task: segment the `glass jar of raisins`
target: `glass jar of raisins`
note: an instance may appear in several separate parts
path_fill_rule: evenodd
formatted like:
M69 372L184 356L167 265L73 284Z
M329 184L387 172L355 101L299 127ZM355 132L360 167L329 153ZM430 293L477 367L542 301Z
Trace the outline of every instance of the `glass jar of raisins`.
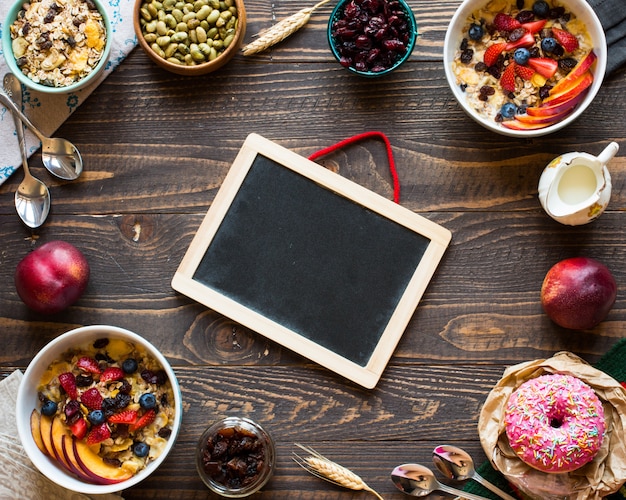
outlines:
M226 498L240 498L248 496L258 491L265 485L272 475L275 464L275 448L271 436L257 423L247 418L237 417L226 417L207 428L202 435L198 443L196 461L197 470L202 480L210 490Z

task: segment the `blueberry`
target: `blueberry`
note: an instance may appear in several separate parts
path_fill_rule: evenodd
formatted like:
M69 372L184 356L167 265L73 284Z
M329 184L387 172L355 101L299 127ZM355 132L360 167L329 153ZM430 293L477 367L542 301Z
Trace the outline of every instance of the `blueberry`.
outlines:
M534 14L538 17L543 18L544 18L548 16L550 11L550 7L546 1L544 0L537 0L533 5L532 9Z
M46 416L52 416L56 413L58 406L56 402L50 400L46 400L43 404L41 409L41 413Z
M122 364L122 368L125 373L130 374L131 374L137 371L138 367L137 361L136 360L132 358L127 358Z
M105 422L105 417L103 411L99 410L92 410L88 415L87 417L91 424L93 425L97 425L101 424Z
M544 52L551 53L556 49L557 45L557 43L555 39L551 37L547 37L541 40L541 47Z
M143 442L138 442L133 445L133 452L136 456L141 458L147 456L149 452L150 446Z
M156 404L156 398L153 394L149 393L146 393L141 396L139 400L139 403L142 408L147 410L150 409L155 408Z
M517 109L516 105L510 102L506 102L502 107L500 111L500 114L505 118L511 118L516 114L517 110Z
M482 39L483 35L484 35L484 31L481 25L477 24L472 24L468 31L469 38L476 41Z
M530 55L529 50L525 48L519 48L515 50L514 55L514 59L517 64L524 65L529 61Z

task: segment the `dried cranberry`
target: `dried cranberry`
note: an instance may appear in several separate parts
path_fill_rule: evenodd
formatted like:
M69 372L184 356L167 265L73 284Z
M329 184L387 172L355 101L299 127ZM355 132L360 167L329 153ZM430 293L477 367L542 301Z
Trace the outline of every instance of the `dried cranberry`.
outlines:
M333 20L331 26L331 40L339 57L340 63L346 67L351 67L364 72L379 72L391 68L407 51L407 46L411 33L411 27L407 14L397 0L386 1L380 0L350 0Z

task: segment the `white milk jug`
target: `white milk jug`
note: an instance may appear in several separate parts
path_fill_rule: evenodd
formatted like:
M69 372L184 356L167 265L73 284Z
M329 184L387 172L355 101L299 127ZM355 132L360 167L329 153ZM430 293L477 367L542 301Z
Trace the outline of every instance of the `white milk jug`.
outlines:
M581 152L574 152L561 155L550 162L544 170L539 181L538 191L540 203L546 212L555 220L565 225L580 225L588 223L600 216L606 208L610 200L612 186L607 164L615 155L619 148L617 142L611 142L597 157Z

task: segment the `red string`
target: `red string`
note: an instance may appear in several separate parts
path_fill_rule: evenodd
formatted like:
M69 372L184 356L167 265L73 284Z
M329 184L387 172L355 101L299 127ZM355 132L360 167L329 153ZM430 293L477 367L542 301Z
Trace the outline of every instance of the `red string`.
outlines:
M318 151L309 156L309 160L313 161L334 151L352 143L365 139L374 138L382 139L385 144L389 165L389 169L392 177L393 185L393 198L395 203L399 203L400 197L400 184L396 169L391 145L388 139L384 133L377 131L371 131L356 135L341 141L331 146Z

